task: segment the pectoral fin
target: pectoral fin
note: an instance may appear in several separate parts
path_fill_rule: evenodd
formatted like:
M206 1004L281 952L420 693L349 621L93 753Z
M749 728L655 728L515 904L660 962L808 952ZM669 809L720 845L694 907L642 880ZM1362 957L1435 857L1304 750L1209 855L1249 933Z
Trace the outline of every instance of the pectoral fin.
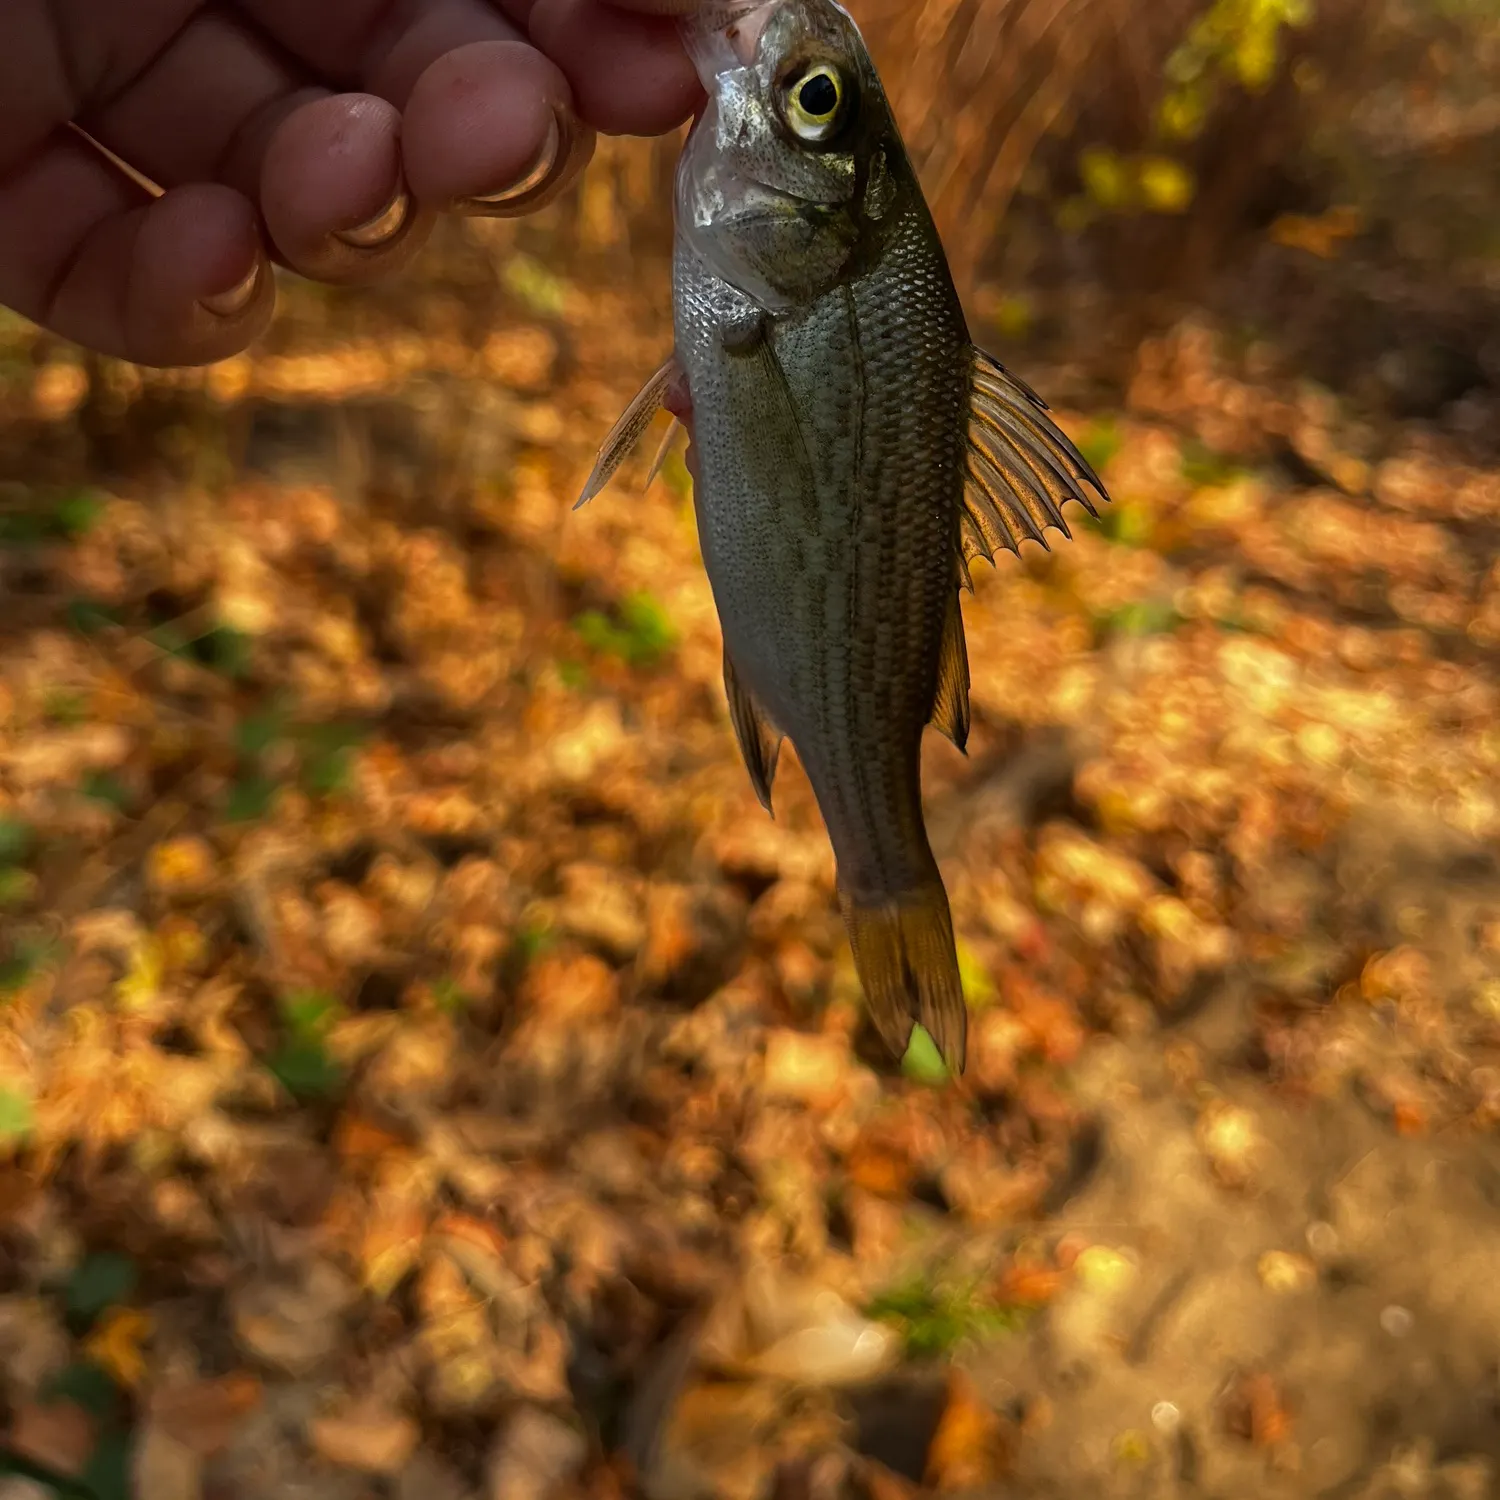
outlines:
M956 588L951 595L939 660L938 685L931 721L961 751L965 751L970 725L970 674L959 594Z
M745 763L758 798L765 809L774 816L772 805L772 791L782 736L740 681L726 649L724 657L724 680L731 718Z
M574 508L580 508L604 489L638 444L659 411L663 409L672 387L684 376L675 352L651 377L630 403L605 438L581 496ZM652 480L669 450L671 438L675 436L675 416L674 426L659 452L651 476Z
M967 480L961 529L963 563L979 555L991 561L997 547L1017 552L1022 539L1033 539L1046 547L1045 530L1052 526L1071 536L1060 507L1071 499L1080 502L1093 516L1098 513L1084 486L1090 486L1105 502L1109 498L1101 481L1081 453L1047 414L1047 406L1032 390L989 356L975 348L972 377Z

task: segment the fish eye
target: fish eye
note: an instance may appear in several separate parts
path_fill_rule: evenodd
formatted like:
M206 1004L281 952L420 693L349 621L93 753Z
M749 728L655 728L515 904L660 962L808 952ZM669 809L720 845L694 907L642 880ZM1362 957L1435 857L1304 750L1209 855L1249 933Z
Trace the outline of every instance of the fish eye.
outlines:
M793 132L806 142L819 143L829 140L842 122L845 111L846 89L840 70L829 64L820 63L811 66L792 78L783 90L785 117Z

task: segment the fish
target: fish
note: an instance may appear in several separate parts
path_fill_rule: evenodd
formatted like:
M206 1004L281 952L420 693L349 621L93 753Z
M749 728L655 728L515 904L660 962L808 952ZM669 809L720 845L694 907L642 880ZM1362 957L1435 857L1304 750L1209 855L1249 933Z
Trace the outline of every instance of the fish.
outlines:
M682 420L691 429L697 534L723 634L723 675L729 715L754 791L769 814L781 744L790 739L814 793L836 858L838 900L872 1023L894 1057L903 1057L920 1022L955 1077L965 1070L967 1023L950 904L924 825L920 751L929 722L964 752L970 726L970 672L960 594L974 589L970 563L1068 529L1063 505L1109 500L1102 482L1039 395L973 341L943 247L873 60L853 18L836 0L709 0L678 25L707 96L680 154L674 197L673 350L606 435L578 505L602 492L664 407L674 415L653 474Z

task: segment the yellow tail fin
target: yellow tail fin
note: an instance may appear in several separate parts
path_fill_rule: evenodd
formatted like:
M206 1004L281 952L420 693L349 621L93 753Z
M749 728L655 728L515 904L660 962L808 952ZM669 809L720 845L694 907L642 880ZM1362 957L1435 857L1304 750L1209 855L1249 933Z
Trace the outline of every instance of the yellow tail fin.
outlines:
M905 1055L915 1023L919 1020L937 1046L952 1074L961 1075L965 1066L967 1015L960 979L949 904L941 882L934 880L930 885L879 904L859 903L841 891L841 905L857 968L874 1023L883 1040L898 1058Z

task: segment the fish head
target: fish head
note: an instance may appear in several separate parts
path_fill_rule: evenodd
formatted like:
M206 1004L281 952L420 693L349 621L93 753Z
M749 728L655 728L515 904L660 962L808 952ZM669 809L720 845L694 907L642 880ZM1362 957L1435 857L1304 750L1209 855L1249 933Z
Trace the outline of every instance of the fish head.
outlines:
M709 0L679 25L709 99L687 143L678 171L677 230L716 274L772 314L790 312L823 296L883 244L910 180L904 150L876 70L854 21L835 0Z

